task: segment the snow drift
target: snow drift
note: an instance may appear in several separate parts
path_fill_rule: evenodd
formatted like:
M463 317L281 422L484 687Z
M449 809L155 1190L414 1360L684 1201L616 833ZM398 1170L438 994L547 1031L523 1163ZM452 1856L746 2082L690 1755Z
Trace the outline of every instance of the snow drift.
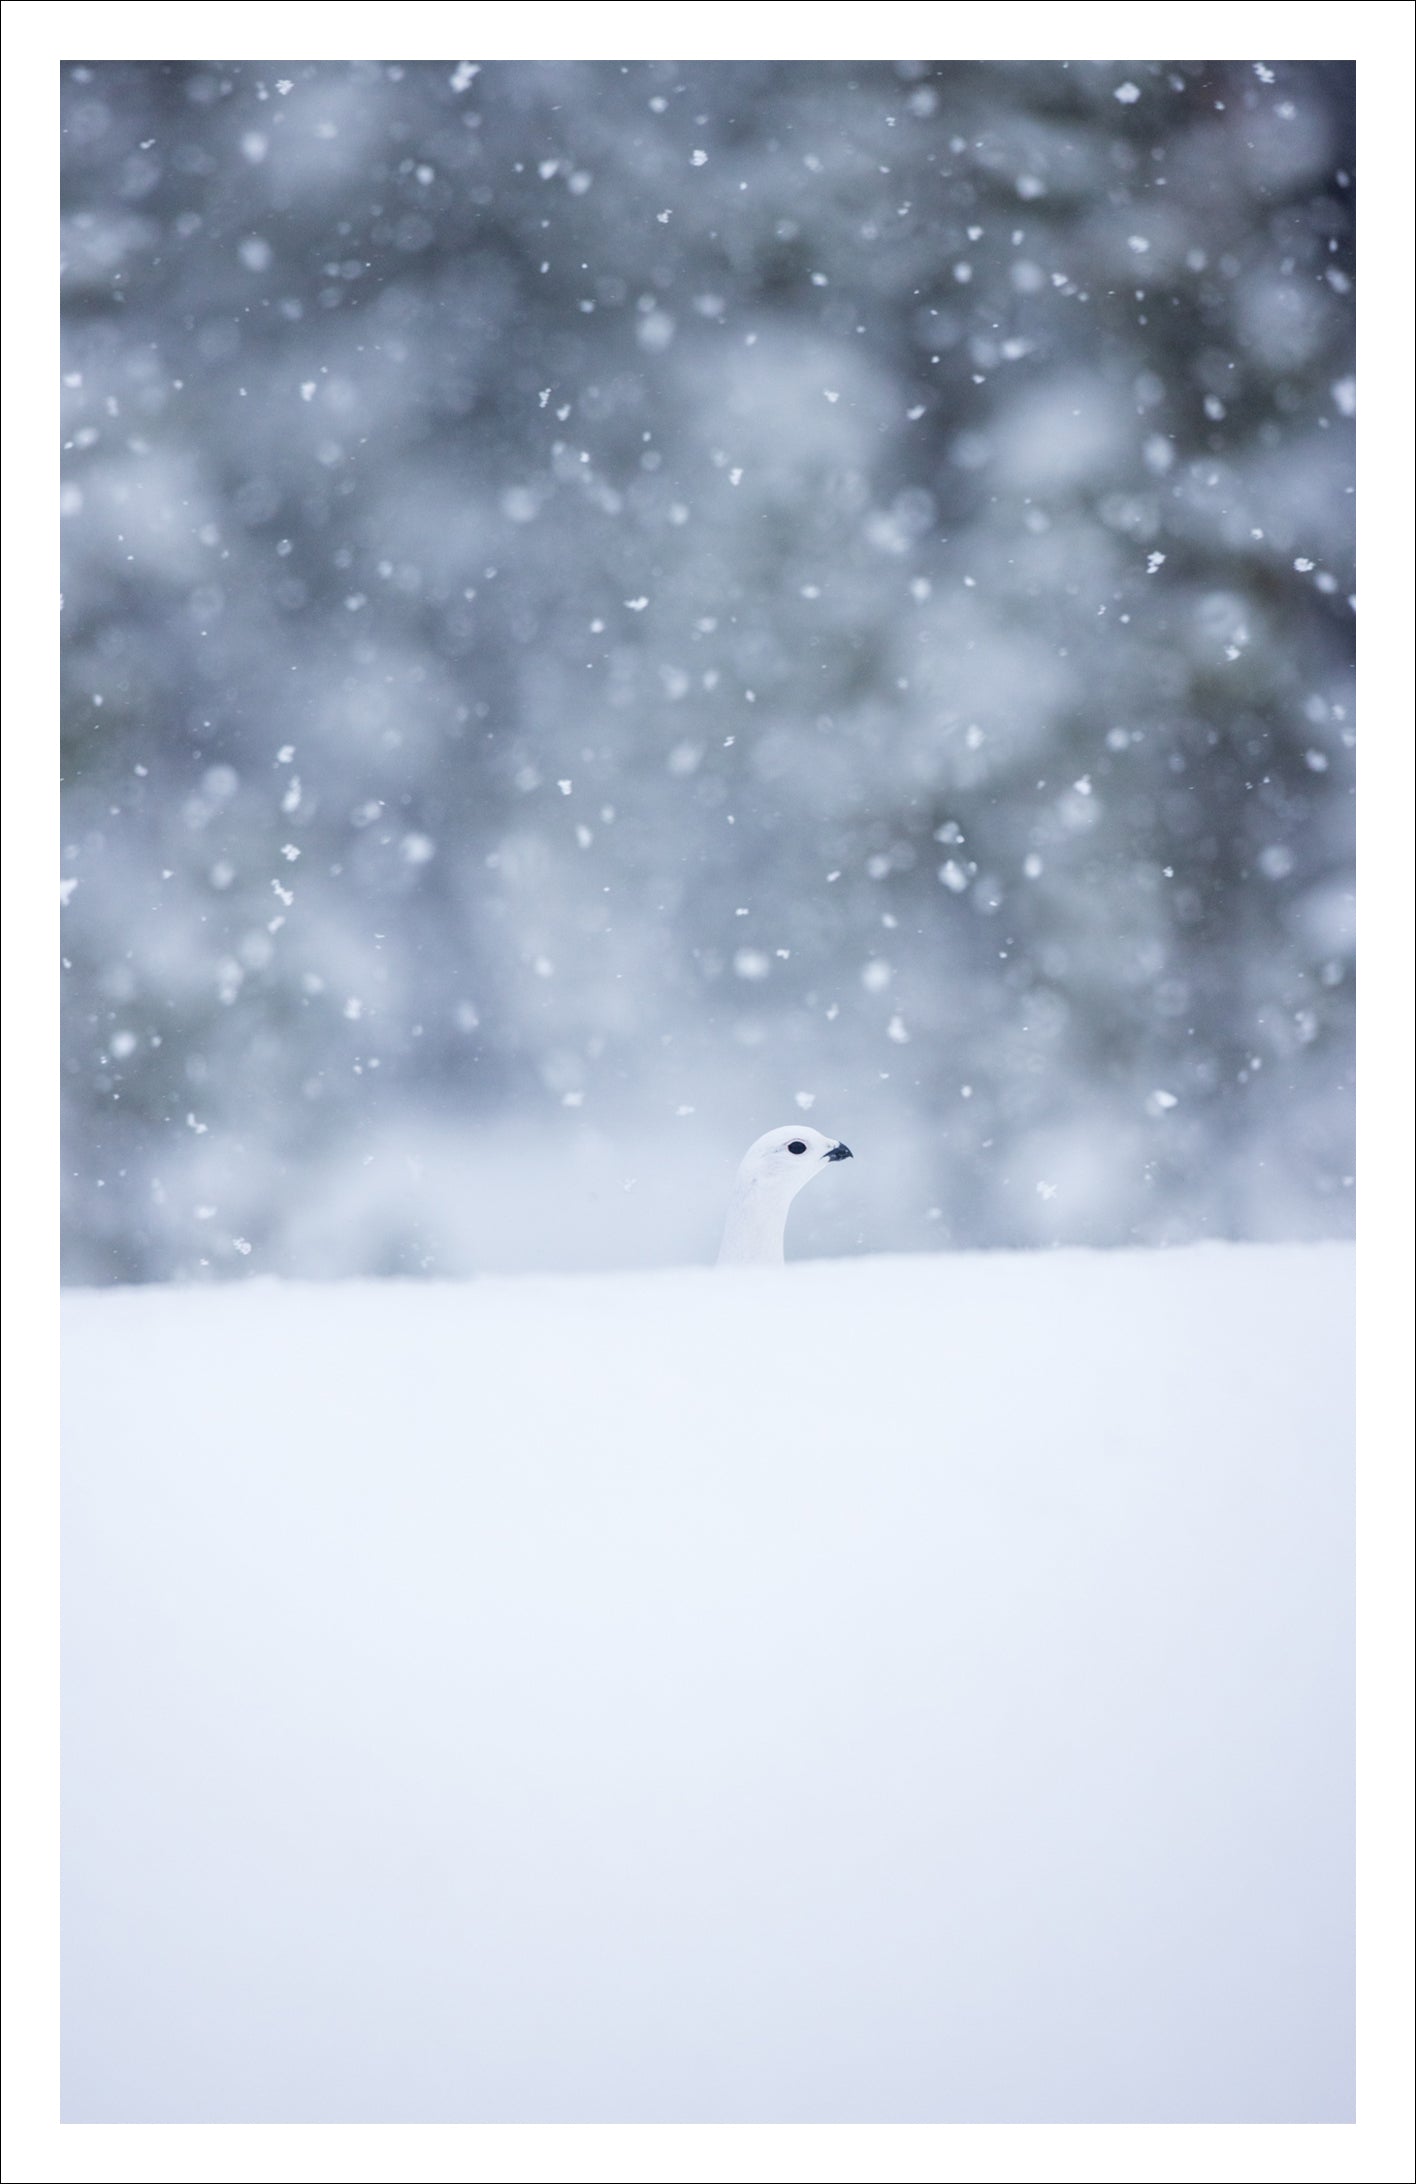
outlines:
M851 1260L756 1272L71 1293L65 1305L65 2114L68 2121L1339 2121L1352 2118L1352 1266L1347 1246L1212 1246L1184 1250Z

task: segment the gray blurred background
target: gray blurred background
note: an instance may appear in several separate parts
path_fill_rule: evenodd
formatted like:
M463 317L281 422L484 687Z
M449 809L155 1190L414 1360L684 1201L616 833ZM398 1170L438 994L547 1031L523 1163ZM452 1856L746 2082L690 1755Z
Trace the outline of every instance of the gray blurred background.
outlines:
M752 1136L800 1113L857 1150L793 1215L798 1252L1348 1234L1352 1222L1352 90L1349 63L314 63L65 63L64 908L66 1276L82 1283L246 1274L428 1274L665 1262L711 1254L731 1166Z

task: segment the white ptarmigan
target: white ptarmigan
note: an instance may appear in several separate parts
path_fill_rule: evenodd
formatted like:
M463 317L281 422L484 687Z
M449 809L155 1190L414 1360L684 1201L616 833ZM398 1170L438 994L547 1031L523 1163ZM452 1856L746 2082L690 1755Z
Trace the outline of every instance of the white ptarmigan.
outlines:
M787 1213L794 1196L828 1164L854 1157L844 1141L833 1141L811 1128L798 1125L772 1129L755 1141L744 1156L737 1173L717 1262L719 1266L760 1266L784 1264L784 1236Z

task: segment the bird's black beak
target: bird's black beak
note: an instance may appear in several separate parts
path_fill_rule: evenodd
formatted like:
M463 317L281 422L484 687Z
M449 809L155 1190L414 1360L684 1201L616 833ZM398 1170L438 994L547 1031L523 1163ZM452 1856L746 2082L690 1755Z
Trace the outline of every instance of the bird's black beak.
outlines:
M825 1157L830 1161L839 1161L849 1159L853 1157L851 1150L844 1142L839 1142L827 1152Z

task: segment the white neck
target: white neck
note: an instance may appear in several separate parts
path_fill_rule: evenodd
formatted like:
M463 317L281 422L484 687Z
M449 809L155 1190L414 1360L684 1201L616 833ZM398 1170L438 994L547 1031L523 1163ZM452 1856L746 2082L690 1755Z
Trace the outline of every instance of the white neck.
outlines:
M784 1261L784 1230L790 1197L751 1180L737 1186L730 1202L717 1264L722 1265L782 1265Z

